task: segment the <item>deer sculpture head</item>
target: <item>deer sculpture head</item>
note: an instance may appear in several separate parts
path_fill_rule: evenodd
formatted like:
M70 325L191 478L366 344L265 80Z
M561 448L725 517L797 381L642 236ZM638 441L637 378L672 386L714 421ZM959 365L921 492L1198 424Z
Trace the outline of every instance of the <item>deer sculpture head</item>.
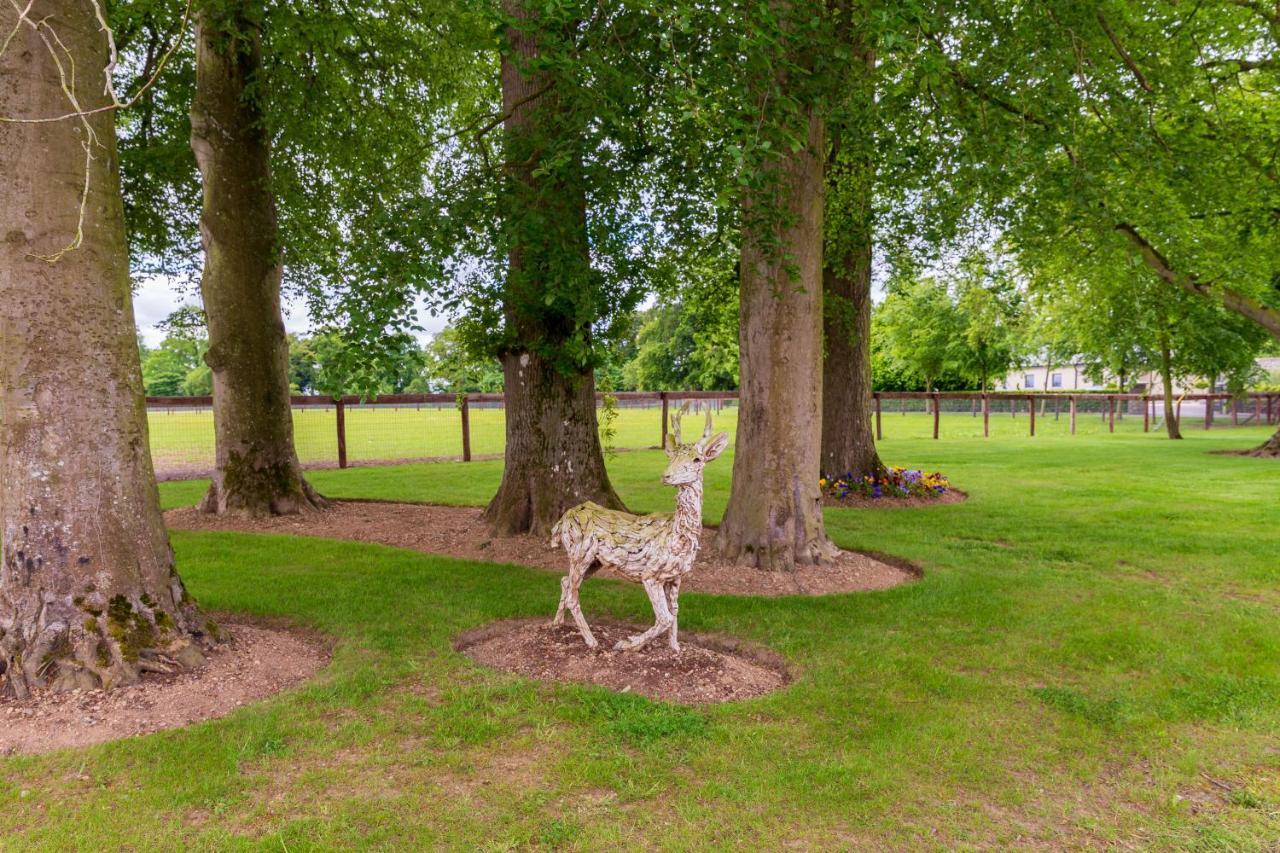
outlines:
M671 416L671 429L668 433L664 449L670 461L662 477L662 483L678 487L701 481L705 464L719 456L727 446L730 437L723 431L713 437L711 412L707 411L706 424L702 437L690 444L683 444L681 438L681 416L688 411L688 403Z

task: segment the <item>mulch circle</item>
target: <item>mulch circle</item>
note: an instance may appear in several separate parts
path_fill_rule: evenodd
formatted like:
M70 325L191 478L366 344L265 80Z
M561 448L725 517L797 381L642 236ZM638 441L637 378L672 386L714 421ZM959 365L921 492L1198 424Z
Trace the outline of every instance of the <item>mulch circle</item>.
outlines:
M638 650L613 651L612 644L649 627L590 619L592 631L601 646L594 650L588 648L571 620L560 626L553 626L547 618L497 621L463 633L454 640L454 648L480 664L541 681L596 684L623 693L629 692L655 699L690 705L711 704L749 699L781 689L791 680L784 660L775 652L730 638L680 632L680 652L671 650L662 636Z
M165 520L172 529L275 533L375 543L468 560L521 565L563 574L568 568L564 550L551 548L547 538L527 536L493 537L478 508L421 504L339 500L323 511L287 516L255 518L211 515L190 507L167 511ZM716 530L704 527L698 558L681 586L683 591L749 596L826 595L886 589L920 579L922 570L902 560L864 552L840 551L834 561L814 566L798 566L792 571L766 571L720 559L714 544ZM597 577L624 579L619 573L604 569Z
M330 662L329 643L312 632L240 621L219 620L228 640L207 653L207 661L200 668L170 675L144 673L139 683L110 690L39 691L26 700L0 698L0 756L37 753L84 746L176 728L228 715L240 707L297 686Z
M1259 448L1252 448L1248 449L1226 450L1215 450L1209 451L1209 455L1233 456L1254 458L1271 459L1280 459L1280 452L1263 451Z
M909 496L903 497L884 496L877 498L859 494L850 494L843 498L828 494L823 495L823 506L830 507L864 509L887 509L923 508L961 503L969 498L966 492L952 488L935 497Z

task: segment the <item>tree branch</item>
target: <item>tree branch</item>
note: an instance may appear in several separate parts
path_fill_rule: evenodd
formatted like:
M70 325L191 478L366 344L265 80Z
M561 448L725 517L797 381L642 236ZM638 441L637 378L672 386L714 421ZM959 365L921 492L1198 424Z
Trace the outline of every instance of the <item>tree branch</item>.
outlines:
M1205 298L1217 301L1225 308L1257 323L1268 331L1273 337L1280 339L1280 309L1273 308L1230 288L1201 281L1194 276L1182 274L1174 270L1168 260L1131 224L1121 222L1114 229L1125 235L1140 254L1145 264L1156 273L1159 278L1188 292Z
M1127 68L1131 71L1140 87L1150 93L1155 91L1132 57L1124 47L1108 23L1100 9L1095 16L1107 37Z

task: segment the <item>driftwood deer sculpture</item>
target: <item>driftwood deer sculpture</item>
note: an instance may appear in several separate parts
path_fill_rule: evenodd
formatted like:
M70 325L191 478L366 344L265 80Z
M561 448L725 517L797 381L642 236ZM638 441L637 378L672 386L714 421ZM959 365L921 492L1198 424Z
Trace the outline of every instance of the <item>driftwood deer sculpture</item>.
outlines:
M710 411L702 438L691 444L681 443L680 416L688 407L673 415L664 450L670 460L661 481L677 488L676 512L638 515L607 509L591 501L569 509L552 528L551 546L563 546L570 559L569 575L562 579L562 594L553 624L563 624L566 610L570 612L587 646L595 649L598 645L579 606L579 590L582 582L603 567L611 567L644 586L656 616L654 627L615 644L617 650L637 649L666 631L671 649L679 651L677 628L679 591L682 578L691 570L700 545L704 465L721 454L730 440L726 432L713 436Z

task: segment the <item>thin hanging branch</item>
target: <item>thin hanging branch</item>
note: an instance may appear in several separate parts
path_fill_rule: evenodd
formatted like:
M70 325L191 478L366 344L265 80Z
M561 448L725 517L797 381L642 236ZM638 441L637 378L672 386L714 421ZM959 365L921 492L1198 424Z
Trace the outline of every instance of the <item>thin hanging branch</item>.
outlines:
M58 73L60 86L71 107L70 112L55 117L27 118L0 116L0 122L15 124L35 124L78 120L85 133L82 145L85 152L84 175L74 236L68 244L52 254L30 256L53 265L68 253L77 250L83 243L85 216L90 189L95 147L102 147L88 118L96 114L128 108L137 102L156 82L172 56L182 44L190 19L193 0L187 0L176 39L160 59L151 75L133 96L122 101L114 87L114 72L118 64L118 53L113 32L107 22L100 0L89 0L101 32L105 33L108 51L108 62L104 69L104 93L110 100L109 104L90 109L83 109L76 94L76 70L74 58L46 18L32 20L29 15L35 0L29 0L24 8L17 0L8 0L18 17L12 29L0 45L0 57L5 53L24 24L32 29L43 43ZM65 66L58 50L65 54L67 62Z
M172 45L164 53L151 75L135 93L122 101L115 90L113 74L118 62L118 57L113 32L105 20L104 13L98 0L89 0L108 44L109 60L104 69L104 93L111 99L109 104L86 110L76 107L70 112L56 116L33 118L20 118L0 116L0 122L15 123L49 123L90 116L100 113L130 108L156 83L171 58L184 41L190 20L193 0L187 0L177 36ZM0 56L4 53L13 37L24 22L39 32L42 26L53 32L46 19L33 22L27 16L35 0L30 0L25 8L20 8L17 0L9 0L12 7L19 12L19 19L13 30L0 48Z

